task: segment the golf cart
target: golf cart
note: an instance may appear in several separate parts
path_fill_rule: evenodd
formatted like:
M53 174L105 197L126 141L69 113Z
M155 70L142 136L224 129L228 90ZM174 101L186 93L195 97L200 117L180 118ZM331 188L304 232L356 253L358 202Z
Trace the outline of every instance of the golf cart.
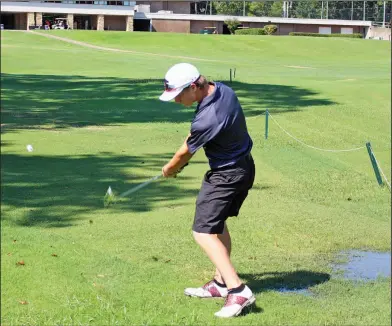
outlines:
M216 27L204 27L204 29L200 30L200 34L217 34L217 30Z
M69 29L69 27L67 23L67 18L55 18L54 20L54 24L52 25L52 29Z

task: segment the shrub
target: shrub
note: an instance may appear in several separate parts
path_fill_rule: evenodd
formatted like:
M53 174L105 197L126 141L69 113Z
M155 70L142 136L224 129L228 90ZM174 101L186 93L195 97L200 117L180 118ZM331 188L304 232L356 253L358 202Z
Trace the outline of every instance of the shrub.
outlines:
M276 33L277 29L278 29L276 25L268 25L264 26L264 29L267 35L271 35L275 33Z
M247 29L240 29L235 31L235 34L238 35L265 35L267 34L264 28L251 28Z
M237 19L233 18L235 19L231 19L227 20L224 22L227 26L231 34L235 34L235 32L237 28L240 24L240 23Z
M302 36L321 37L334 37L353 38L363 38L362 34L358 33L350 34L328 34L310 33L294 32L290 32L289 35L292 36Z

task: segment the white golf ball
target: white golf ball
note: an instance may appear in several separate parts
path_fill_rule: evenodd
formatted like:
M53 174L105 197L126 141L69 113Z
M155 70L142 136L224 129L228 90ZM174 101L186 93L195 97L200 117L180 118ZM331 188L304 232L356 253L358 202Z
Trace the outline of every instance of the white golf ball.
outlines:
M32 152L33 150L33 149L32 145L27 145L26 147L28 152Z

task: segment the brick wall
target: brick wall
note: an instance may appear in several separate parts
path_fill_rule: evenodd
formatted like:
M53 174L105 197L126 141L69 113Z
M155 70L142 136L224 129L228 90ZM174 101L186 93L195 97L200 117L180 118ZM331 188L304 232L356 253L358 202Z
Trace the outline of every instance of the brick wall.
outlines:
M297 32L312 33L319 33L319 25L307 25L297 24L293 24L293 32ZM328 26L322 26L325 27L330 27Z
M336 33L340 34L341 32L341 28L352 28L354 34L355 33L362 33L361 28L362 27L356 26L345 26L341 25L343 26L332 26L332 33Z
M289 33L294 31L295 25L293 24L278 24L278 31L277 29L276 35L289 35Z
M206 27L216 27L217 29L218 34L222 34L223 30L223 22L211 21L191 21L190 28L190 32L193 33L200 33L200 30L204 29Z
M137 1L136 4L146 5L150 5L150 12L153 13L157 12L161 10L173 11L173 13L185 14L189 14L190 12L190 1L141 1Z
M169 32L186 33L190 33L190 21L174 20L161 20L153 19L152 22L153 30L157 32Z
M105 15L104 20L104 26L105 30L125 31L126 29L126 17L122 16L113 16Z
M248 24L249 28L262 28L266 25L265 23L255 22L249 22ZM247 26L245 23L242 25Z
M20 30L27 30L27 13L16 13L15 16L15 29Z
M187 1L181 2L177 2L177 1L175 2L167 2L167 8L169 8L165 10L169 10L174 12L172 13L185 14L190 14L190 2L185 2Z

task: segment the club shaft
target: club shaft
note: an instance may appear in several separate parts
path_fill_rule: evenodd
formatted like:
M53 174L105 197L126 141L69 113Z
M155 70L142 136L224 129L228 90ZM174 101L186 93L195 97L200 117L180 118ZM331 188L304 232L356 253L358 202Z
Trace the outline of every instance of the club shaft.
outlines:
M131 194L131 193L135 192L140 189L146 186L154 181L158 179L163 175L161 174L158 175L141 184L119 195L118 197L124 197Z

